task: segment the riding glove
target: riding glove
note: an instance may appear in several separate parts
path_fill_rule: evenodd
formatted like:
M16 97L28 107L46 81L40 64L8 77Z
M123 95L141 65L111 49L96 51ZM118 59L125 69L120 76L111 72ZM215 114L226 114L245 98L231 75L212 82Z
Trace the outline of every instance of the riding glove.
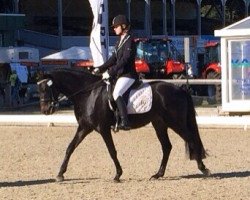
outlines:
M110 77L109 73L107 72L109 71L107 71L103 73L102 76L103 81L105 79L109 79Z

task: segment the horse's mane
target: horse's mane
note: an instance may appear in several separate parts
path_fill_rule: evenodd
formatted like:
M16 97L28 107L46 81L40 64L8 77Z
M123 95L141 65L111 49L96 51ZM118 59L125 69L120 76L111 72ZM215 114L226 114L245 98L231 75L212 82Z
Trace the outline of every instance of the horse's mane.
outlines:
M56 83L62 85L60 84L64 83L68 86L67 87L69 86L73 88L78 88L80 85L83 89L85 87L83 86L88 86L94 84L99 84L102 79L101 80L101 76L93 75L89 70L85 68L76 67L72 67L70 68L54 68L49 74L45 75L45 78L51 78Z
M101 79L101 76L93 75L90 70L89 70L86 68L74 67L70 67L72 68L55 68L50 72L49 72L48 76L53 76L57 74L64 74L68 77L72 75L73 77L78 79L93 80L97 80Z
M93 76L93 75L88 69L84 68L76 67L66 68L62 68L56 67L58 68L54 68L52 71L52 73L55 72L62 72L74 74L78 75L80 74L89 75Z

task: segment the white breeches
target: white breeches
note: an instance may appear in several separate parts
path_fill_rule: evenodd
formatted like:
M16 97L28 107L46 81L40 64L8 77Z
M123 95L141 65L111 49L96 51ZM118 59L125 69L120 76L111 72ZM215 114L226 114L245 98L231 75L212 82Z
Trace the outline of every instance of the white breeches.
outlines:
M129 88L134 82L135 80L131 78L125 77L119 77L117 81L114 88L113 95L114 100L117 100L118 97L123 95Z

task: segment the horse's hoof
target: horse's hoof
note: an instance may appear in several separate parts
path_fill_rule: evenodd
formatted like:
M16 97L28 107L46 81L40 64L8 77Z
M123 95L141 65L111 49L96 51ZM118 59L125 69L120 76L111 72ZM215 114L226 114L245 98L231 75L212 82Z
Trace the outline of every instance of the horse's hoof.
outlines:
M157 174L156 174L152 176L151 177L149 180L155 180L159 179L160 176Z
M202 170L202 173L206 176L211 176L211 173L209 169L204 169L206 170Z
M59 176L59 174L56 178L56 182L60 182L64 181L64 176Z
M115 177L114 180L114 182L119 183L120 183L120 181L119 177Z

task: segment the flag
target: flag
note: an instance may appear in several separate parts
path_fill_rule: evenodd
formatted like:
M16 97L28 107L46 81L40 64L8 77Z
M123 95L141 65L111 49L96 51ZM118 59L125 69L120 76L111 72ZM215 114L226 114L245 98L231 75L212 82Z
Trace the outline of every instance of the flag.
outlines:
M92 9L93 17L92 29L90 37L90 48L94 64L94 68L95 67L102 65L108 58L109 40L108 18L108 0L89 0L90 5Z

